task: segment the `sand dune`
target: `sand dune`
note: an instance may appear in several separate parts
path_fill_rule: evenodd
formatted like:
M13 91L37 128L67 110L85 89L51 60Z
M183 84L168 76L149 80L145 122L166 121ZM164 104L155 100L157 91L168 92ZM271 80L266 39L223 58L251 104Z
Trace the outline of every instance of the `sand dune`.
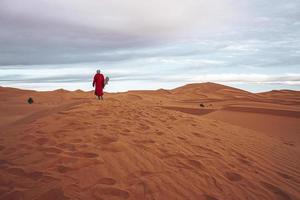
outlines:
M106 94L104 102L95 99L92 92L75 91L71 92L60 90L49 92L40 92L20 90L11 88L0 88L0 199L24 199L37 200L70 199L200 199L208 200L223 199L300 199L300 93L296 91L276 91L256 94L213 83L187 85L173 90L141 91L131 91L126 93ZM35 100L30 106L26 101L29 96Z

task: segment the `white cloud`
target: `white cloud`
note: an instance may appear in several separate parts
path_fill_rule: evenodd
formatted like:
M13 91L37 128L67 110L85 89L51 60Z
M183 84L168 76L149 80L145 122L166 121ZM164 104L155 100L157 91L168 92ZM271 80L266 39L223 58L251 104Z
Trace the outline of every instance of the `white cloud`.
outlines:
M173 31L185 32L191 29L200 29L203 31L210 29L215 29L234 18L238 11L234 7L229 5L227 0L225 1L212 0L208 1L204 0L188 0L184 1L176 0L154 0L150 1L130 0L91 0L87 1L81 0L55 0L49 1L31 0L27 0L25 5L22 0L2 0L0 4L2 8L7 13L30 20L37 21L52 21L56 23L60 23L75 24L83 28L99 30L108 30L112 32L120 32L124 34L130 34L154 37L172 33Z
M240 74L229 73L225 74L216 74L194 75L178 75L170 76L165 78L161 78L162 81L175 81L173 82L185 80L188 82L208 82L229 83L247 83L268 84L275 84L273 83L279 84L300 85L300 74L291 74L279 75L257 74Z
M286 2L279 0L209 0L155 0L151 1L129 0L50 0L17 0L0 0L0 85L16 83L39 86L34 81L47 85L61 87L56 83L63 82L63 87L68 87L68 80L72 85L75 81L82 82L89 81L90 77L98 66L113 77L112 81L119 82L138 80L145 82L153 80L165 83L179 84L183 80L192 82L211 81L228 83L234 82L274 84L299 85L300 61L299 53L300 43L299 11L300 7L300 2L296 0L290 0ZM135 87L135 84L128 84L129 87Z

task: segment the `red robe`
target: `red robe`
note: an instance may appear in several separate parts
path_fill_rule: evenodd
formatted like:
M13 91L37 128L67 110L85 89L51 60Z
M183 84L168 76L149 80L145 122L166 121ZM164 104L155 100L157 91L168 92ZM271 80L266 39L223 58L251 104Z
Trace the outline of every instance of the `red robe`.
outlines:
M96 74L94 77L93 84L93 88L95 85L95 95L100 96L104 95L103 94L104 82L104 78L103 74Z

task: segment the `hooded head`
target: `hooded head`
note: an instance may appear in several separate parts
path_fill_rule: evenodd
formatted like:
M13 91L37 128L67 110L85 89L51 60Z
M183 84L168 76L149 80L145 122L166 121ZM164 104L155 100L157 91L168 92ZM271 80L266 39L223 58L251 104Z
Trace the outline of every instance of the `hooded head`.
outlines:
M101 71L99 69L96 71L98 75L99 74L100 74Z

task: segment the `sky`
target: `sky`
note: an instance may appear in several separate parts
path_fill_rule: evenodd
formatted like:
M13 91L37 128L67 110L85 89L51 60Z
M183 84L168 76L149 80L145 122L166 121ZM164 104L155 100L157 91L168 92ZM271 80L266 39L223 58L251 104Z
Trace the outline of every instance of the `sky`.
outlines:
M105 91L113 92L142 89L157 89L161 88L170 89L190 83L214 82L232 86L254 92L258 92L276 89L287 89L300 90L300 0L154 0L148 1L136 0L0 0L0 86L4 86L38 90L52 90L61 88L71 90L92 90L92 78L98 68L111 79Z

